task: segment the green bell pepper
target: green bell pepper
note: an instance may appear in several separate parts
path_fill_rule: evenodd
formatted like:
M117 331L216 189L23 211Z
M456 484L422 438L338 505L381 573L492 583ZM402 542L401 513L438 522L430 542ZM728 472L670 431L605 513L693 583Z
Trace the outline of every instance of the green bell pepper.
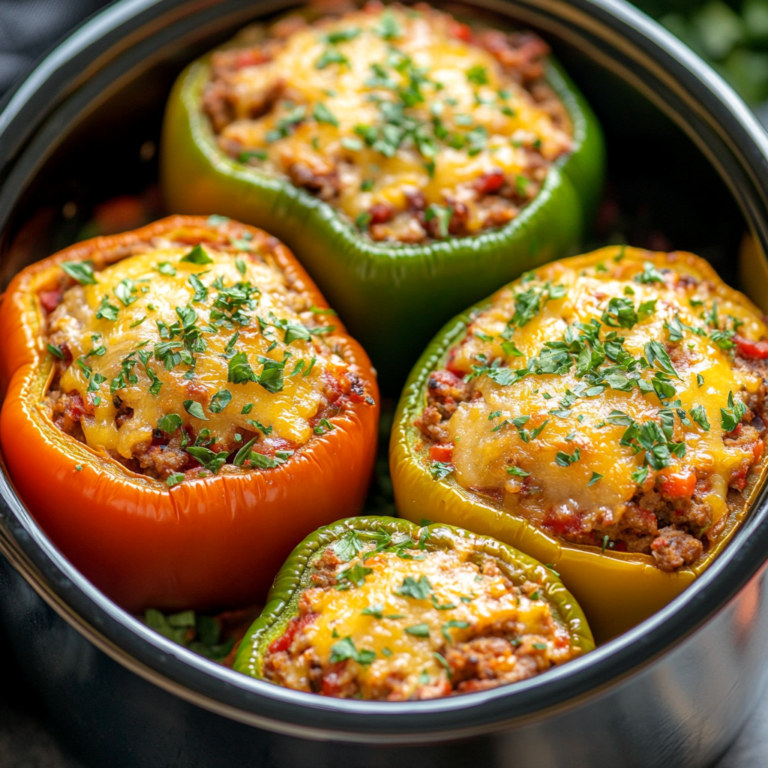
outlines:
M577 656L594 649L594 641L583 612L554 571L515 549L488 537L478 536L466 530L439 524L419 526L407 521L386 517L369 516L345 519L321 528L303 540L294 550L277 575L262 613L250 628L241 642L234 665L235 670L258 679L263 679L263 659L270 645L284 634L289 623L299 612L299 600L306 589L316 585L313 580L314 564L329 547L354 531L361 542L377 540L380 552L392 536L392 550L403 546L403 540L411 542L413 547L426 551L445 550L469 547L473 552L493 557L505 576L517 587L527 582L536 584L554 613L556 622L569 633L571 651ZM419 559L406 555L408 561Z
M448 238L419 245L373 242L330 205L281 177L238 162L219 148L209 120L202 110L202 92L212 70L207 56L188 66L177 80L169 100L164 121L161 155L161 182L168 208L175 213L221 214L265 228L294 250L355 337L363 344L379 371L380 381L389 392L401 385L418 354L447 318L527 270L575 250L600 196L604 167L603 135L593 113L566 73L550 58L546 78L565 106L573 123L573 150L554 162L538 195L508 224L473 236Z

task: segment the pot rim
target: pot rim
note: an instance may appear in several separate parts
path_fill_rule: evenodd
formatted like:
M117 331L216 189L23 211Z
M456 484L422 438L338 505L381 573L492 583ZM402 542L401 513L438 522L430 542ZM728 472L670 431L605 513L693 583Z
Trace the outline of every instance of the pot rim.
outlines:
M465 737L540 718L591 698L648 668L658 656L671 651L720 610L764 567L768 545L768 510L763 489L751 515L713 565L673 602L637 627L581 658L530 680L484 692L431 701L394 703L347 701L293 691L241 675L197 655L160 636L105 597L66 561L29 515L4 472L0 480L0 550L47 603L74 628L120 664L165 689L208 710L251 725L296 736L374 743L420 743ZM722 175L764 251L768 245L768 137L744 103L719 76L663 28L621 0L471 0L474 5L532 23L573 44L596 62L610 65L682 127ZM229 20L260 15L296 2L263 2L257 14L247 0L231 0L223 13L215 1L193 4L186 0L120 0L94 16L51 51L9 95L0 114L0 171L6 188L0 192L0 227L6 226L19 194L13 178L25 180L36 168L34 155L51 117L87 89L87 81L97 69L112 75L141 32L150 43L164 30L167 45L212 16Z

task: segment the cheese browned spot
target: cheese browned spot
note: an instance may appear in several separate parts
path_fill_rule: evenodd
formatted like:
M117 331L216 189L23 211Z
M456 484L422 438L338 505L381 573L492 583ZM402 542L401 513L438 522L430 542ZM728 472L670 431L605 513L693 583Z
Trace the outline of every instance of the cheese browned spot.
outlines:
M263 661L263 677L286 687L338 697L377 700L425 699L490 688L528 678L574 657L569 634L546 599L543 588L528 582L515 587L493 558L462 550L421 550L412 542L377 553L367 544L357 556L343 563L332 545L313 565L315 586L305 590L299 600L299 614L289 622L284 634L272 643Z
M658 566L667 571L691 564L726 527L731 506L739 501L751 468L761 459L763 449L766 363L755 342L768 336L764 322L742 297L724 286L695 256L606 249L603 258L584 257L551 264L497 294L489 307L470 324L466 338L451 352L447 368L431 374L425 410L416 423L428 440L433 474L453 477L458 484L568 541L654 555Z
M422 6L417 10L394 6L384 10L373 7L308 24L297 17L249 40L247 33L234 48L212 56L212 76L204 94L204 106L223 150L240 161L271 173L283 174L296 185L334 205L375 239L415 242L452 235L469 235L510 222L537 193L552 163L572 147L572 128L565 108L544 80L547 46L532 33L505 34L496 30L473 31L447 14Z
M243 240L230 246L210 243L194 246L162 239L136 248L133 254L95 273L96 282L67 288L58 307L48 317L48 343L62 351L48 396L55 422L68 433L136 471L173 484L188 476L271 468L285 462L315 435L334 429L328 419L343 410L357 377L335 346L331 314L319 314L307 295L292 288L264 242Z

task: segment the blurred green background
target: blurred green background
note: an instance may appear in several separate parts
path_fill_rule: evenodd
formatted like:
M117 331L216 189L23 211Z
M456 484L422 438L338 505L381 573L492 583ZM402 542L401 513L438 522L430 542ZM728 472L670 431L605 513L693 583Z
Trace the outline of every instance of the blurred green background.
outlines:
M754 109L768 101L768 0L664 0L635 0L635 5L656 19L711 64L740 94Z

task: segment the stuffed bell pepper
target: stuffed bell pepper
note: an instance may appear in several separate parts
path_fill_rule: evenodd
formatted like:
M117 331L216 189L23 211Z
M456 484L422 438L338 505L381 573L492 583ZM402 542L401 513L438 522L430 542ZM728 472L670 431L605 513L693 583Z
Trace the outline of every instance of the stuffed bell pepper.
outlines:
M742 295L726 286L706 262L690 253L667 254L615 247L554 263L527 275L447 324L419 361L401 400L391 443L391 467L398 511L409 520L428 518L493 536L554 567L582 605L599 642L623 632L665 605L707 568L729 540L758 492L765 469L766 379L768 375L768 330L758 310Z
M35 518L66 556L105 593L130 610L232 607L264 598L275 570L300 539L344 510L355 515L363 504L375 451L378 410L377 384L366 354L348 335L293 255L276 239L259 230L219 218L172 217L130 233L82 242L23 270L12 281L0 305L0 378L5 394L0 424L3 454L14 483Z
M269 229L291 246L372 358L385 382L401 384L417 355L445 319L527 269L563 255L576 246L600 192L604 149L598 124L577 90L549 55L548 46L533 33L471 26L424 4L411 8L369 2L363 9L316 17L309 11L245 31L228 46L195 62L180 76L167 107L161 156L162 185L170 209L182 213L219 212Z
M553 571L503 543L449 526L415 524L386 517L364 517L339 521L319 530L299 544L277 576L267 606L243 639L234 665L237 671L293 689L334 697L384 701L431 699L484 690L530 678L594 649L593 639L582 611Z

